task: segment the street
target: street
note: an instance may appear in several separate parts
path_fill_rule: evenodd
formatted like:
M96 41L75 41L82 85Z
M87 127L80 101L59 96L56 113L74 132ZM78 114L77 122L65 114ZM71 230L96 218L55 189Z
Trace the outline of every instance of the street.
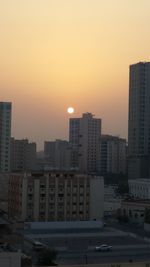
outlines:
M93 252L95 251L73 252L64 251L58 253L57 263L61 265L66 264L64 265L74 264L78 264L107 263L123 262L136 261L141 261L146 260L150 263L150 249L141 249L133 248L135 249L113 250L110 252Z
M90 233L82 233L74 234L76 233L68 234L61 234L39 233L34 233L32 232L27 236L35 240L38 240L45 245L48 249L55 249L58 253L57 259L56 263L60 265L79 264L84 264L109 263L121 262L138 261L145 261L150 262L150 242L146 241L140 236L138 236L128 231L123 231L109 227L104 229L100 232ZM95 251L95 247L103 244L112 245L112 251L106 252ZM34 260L37 258L36 252L32 251L31 246L29 249L26 244L23 249L30 251Z

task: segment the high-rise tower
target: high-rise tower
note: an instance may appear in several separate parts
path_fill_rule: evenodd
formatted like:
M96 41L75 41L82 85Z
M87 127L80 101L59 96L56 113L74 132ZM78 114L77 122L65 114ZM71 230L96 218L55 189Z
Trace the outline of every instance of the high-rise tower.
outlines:
M140 62L132 65L130 67L129 93L129 119L128 124L129 122L128 133L128 173L129 179L134 178L142 178L150 176L150 62Z
M11 103L7 102L0 102L0 172L8 172L10 169L10 146L11 128Z
M94 117L91 113L84 113L82 117L83 118L72 118L70 119L69 140L72 147L72 167L79 169L81 172L90 173L99 173L100 171L100 148L101 126L101 119L95 118Z

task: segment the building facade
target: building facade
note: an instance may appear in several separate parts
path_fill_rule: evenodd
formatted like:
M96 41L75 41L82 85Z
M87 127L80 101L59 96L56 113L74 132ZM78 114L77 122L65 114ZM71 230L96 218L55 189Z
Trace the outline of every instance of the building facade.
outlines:
M121 206L120 215L126 217L131 222L139 224L143 224L144 222L145 213L146 209L150 210L150 200L132 199L127 199L129 200L124 200L121 202Z
M117 210L121 208L121 199L119 198L117 198L116 191L118 186L116 185L105 185L104 188L104 214L105 218L113 216L115 213L116 215Z
M8 191L9 177L9 173L0 173L0 209L1 211L5 211L7 214L8 210Z
M29 141L27 139L17 140L13 138L11 138L11 149L10 164L10 168L12 172L15 171L23 171L35 170L36 166L36 143L29 143Z
M139 62L139 63L131 65L130 68L129 92L129 111L128 132L128 175L129 179L144 178L150 177L150 62Z
M100 151L101 155L100 159L101 173L103 175L105 175L109 173L116 174L126 174L126 161L127 155L126 150L127 152L126 145L126 140L115 136L107 135L102 135L101 138L101 146Z
M0 102L0 172L9 172L10 168L10 146L11 128L11 103L9 102Z
M19 220L28 221L69 221L92 220L98 220L102 219L103 215L104 193L104 183L102 177L90 176L85 174L83 175L71 172L49 172L41 173L23 174L13 174L10 176L9 187L9 192L8 209L9 217L15 218Z
M21 267L21 253L20 251L16 252L8 251L1 251L0 254L0 266L5 267Z
M91 113L84 113L82 117L83 118L72 118L70 119L69 130L69 141L71 145L72 149L71 164L73 168L77 169L81 172L88 173L100 173L100 148L101 126L101 119L95 118L94 117Z
M69 142L65 140L60 140L58 139L54 141L45 141L44 146L44 156L46 164L49 168L49 169L58 170L69 170L71 167L70 163L71 151L70 147Z
M145 199L150 199L150 179L143 178L141 179L136 179L130 180L128 181L129 187L129 191L130 195L136 198Z

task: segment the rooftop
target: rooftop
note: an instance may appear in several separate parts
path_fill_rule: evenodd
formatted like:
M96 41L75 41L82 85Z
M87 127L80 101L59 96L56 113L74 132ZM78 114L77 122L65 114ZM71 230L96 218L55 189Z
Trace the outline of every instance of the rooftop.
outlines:
M121 201L124 202L128 202L133 203L146 204L150 204L150 199L145 199L135 198L137 199L133 198L128 198Z
M131 181L132 182L147 183L150 183L150 178L140 178L136 179L130 179L129 182Z

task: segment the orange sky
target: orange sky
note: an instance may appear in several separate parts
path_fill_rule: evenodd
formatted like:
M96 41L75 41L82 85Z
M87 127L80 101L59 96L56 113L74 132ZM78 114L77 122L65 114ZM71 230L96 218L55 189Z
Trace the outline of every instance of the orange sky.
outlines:
M68 138L68 120L69 116L66 112L67 106L73 106L76 111L73 116L80 116L84 112L91 112L103 120L103 132L122 136L123 137L127 136L128 89L128 66L133 63L140 61L149 61L150 49L150 18L149 14L150 8L150 0L28 0L24 1L16 0L0 0L0 101L13 101L13 110L12 135L18 138L27 138L37 141L40 149L43 145L43 141L58 138Z

